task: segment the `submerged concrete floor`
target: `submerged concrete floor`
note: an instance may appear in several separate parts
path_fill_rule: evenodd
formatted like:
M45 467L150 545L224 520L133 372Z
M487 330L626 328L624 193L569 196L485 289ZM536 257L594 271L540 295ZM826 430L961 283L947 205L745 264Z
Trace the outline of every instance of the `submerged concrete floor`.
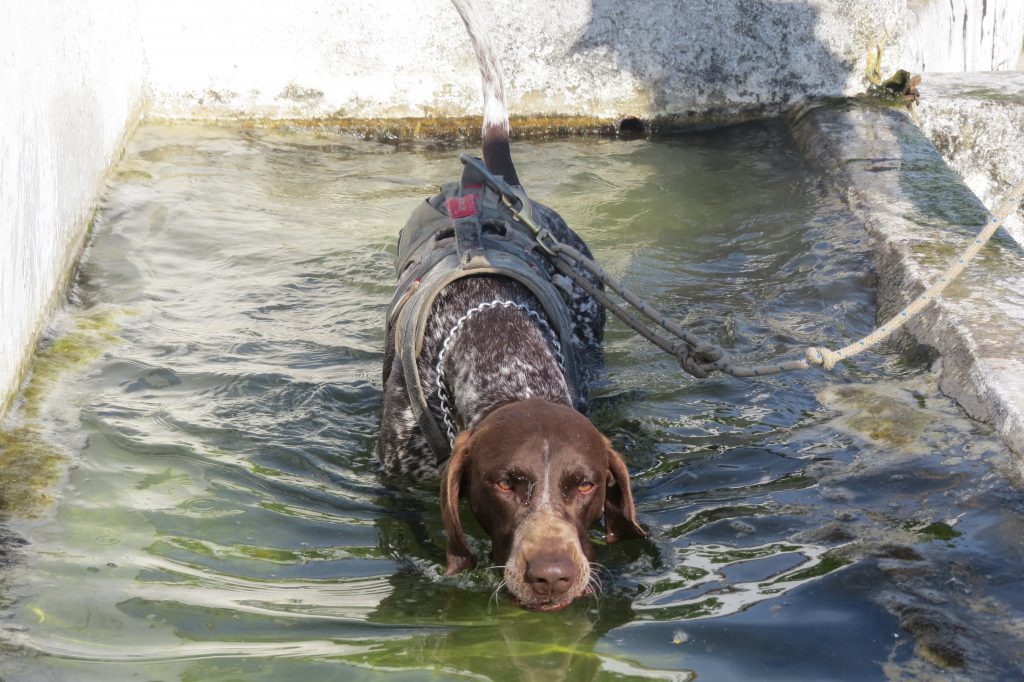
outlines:
M822 169L826 180L844 197L852 213L862 221L871 239L879 283L879 322L887 321L927 287L964 249L988 219L984 205L950 167L906 110L884 107L865 99L807 107L792 115L792 131L807 156ZM958 279L905 328L916 342L935 348L941 356L940 388L959 403L972 417L993 424L1004 440L1018 455L1024 454L1024 362L1021 357L1024 346L1024 251L1001 230ZM901 342L909 341L904 331Z

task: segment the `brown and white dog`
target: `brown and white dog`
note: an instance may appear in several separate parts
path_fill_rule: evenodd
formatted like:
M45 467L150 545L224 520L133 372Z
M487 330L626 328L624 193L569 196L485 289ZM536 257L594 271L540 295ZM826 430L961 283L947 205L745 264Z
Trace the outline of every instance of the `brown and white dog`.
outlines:
M504 583L515 601L529 610L556 610L597 587L590 563L595 555L588 536L590 526L603 515L607 542L644 536L636 520L627 467L608 441L573 405L586 408L585 382L573 396L558 354L571 352L580 367L599 358L605 318L602 306L574 284L567 303L571 329L571 348L562 348L551 341L551 328L537 299L523 283L496 273L459 278L447 285L431 304L416 361L420 387L431 415L438 424L446 418L464 429L455 437L447 465L434 453L415 414L401 358L392 335L387 341L381 428L381 462L386 476L441 475L441 507L447 537L448 576L475 565L463 532L459 510L462 497L492 541L491 559L504 570ZM501 71L494 49L471 1L452 0L470 34L482 74L484 97L483 150L485 167L511 185L519 185L509 146L509 123ZM533 202L533 220L557 238L590 255L587 247L554 210ZM443 385L450 395L443 406L438 387Z

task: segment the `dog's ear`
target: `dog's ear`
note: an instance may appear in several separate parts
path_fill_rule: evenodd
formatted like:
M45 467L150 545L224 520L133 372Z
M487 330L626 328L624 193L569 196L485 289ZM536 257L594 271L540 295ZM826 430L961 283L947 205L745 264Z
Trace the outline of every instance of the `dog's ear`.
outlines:
M636 513L632 495L627 467L619 454L607 443L609 475L605 494L604 513L604 520L606 532L606 542L611 543L625 539L644 537L646 534L636 521Z
M447 537L447 569L445 575L450 576L473 567L475 561L472 553L467 546L460 519L460 487L469 453L469 444L470 436L468 431L462 431L455 440L452 454L442 475L440 495L440 500L443 523Z

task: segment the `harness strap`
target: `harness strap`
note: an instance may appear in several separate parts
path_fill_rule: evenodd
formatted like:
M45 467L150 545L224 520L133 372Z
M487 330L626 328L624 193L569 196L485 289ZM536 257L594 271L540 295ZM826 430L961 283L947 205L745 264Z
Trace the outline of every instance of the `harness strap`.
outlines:
M449 199L444 203L450 216L456 242L456 248L460 263L467 264L484 255L481 239L481 225L476 206L475 193Z
M428 318L434 301L445 287L460 278L478 275L499 275L519 282L538 300L539 312L551 327L562 361L563 374L572 403L576 406L580 397L579 382L572 345L572 321L565 304L571 293L571 283L559 276L556 281L545 266L552 263L517 217L531 215L532 207L522 189L503 182L500 188L493 187L493 178L476 158L473 163L466 163L460 182L446 185L441 194L421 204L414 212L400 236L396 269L400 279L386 321L389 338L393 337L393 352L386 355L399 358L413 415L421 432L440 464L450 455L451 446L428 403L432 388L423 386L418 366ZM390 373L390 362L385 356L385 377ZM509 211L511 196L515 211Z
M411 409L413 416L429 446L439 461L451 454L451 444L442 432L430 411L427 396L423 389L418 367L418 359L421 347L419 343L402 342L404 338L411 338L419 341L421 337L416 336L421 320L425 327L425 318L430 309L430 305L409 305L418 293L421 299L425 292L429 294L429 289L417 287L410 299L403 307L399 316L395 337L396 351L400 358ZM419 315L408 314L418 309Z

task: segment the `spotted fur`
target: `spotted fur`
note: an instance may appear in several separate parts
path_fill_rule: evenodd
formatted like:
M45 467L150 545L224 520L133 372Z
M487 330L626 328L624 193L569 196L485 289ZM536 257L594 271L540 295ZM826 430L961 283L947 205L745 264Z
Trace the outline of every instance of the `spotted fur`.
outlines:
M443 370L454 405L455 418L460 429L470 427L499 406L531 397L540 397L571 406L565 380L543 328L526 313L515 308L498 308L481 311L465 322L458 335L452 339ZM460 279L447 286L434 300L426 326L418 370L429 407L437 423L443 424L439 397L436 390L436 366L442 344L457 321L478 304L495 300L507 300L522 304L543 315L541 304L523 285L511 279L492 275L479 275ZM386 353L391 369L385 380L381 429L380 456L384 474L422 478L435 477L440 466L413 416L400 357L394 354L393 339L389 339ZM579 286L574 284L567 303L572 324L572 347L563 352L573 352L580 378L576 404L584 412L588 402L587 380L600 363L600 350L606 311ZM556 212L544 205L533 203L533 220L548 228L554 236L589 255L589 249ZM584 272L595 286L601 284Z

